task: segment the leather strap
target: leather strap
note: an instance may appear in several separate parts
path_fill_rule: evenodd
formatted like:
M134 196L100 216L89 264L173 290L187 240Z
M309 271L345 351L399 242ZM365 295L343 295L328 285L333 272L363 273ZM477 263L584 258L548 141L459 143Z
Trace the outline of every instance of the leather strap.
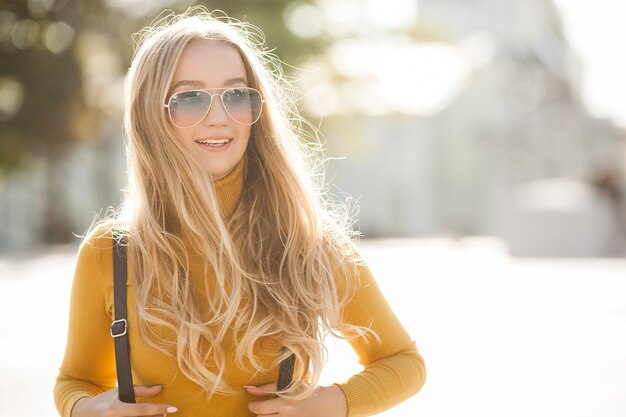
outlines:
M279 372L277 384L277 390L280 391L284 390L291 385L295 362L295 356L296 355L292 354L282 361L279 368Z
M135 399L130 360L130 348L128 331L127 312L127 293L126 289L127 275L127 259L126 240L124 236L120 234L114 233L113 259L114 269L114 308L115 320L111 326L111 334L114 339L117 375L119 391L119 398L122 402L131 403L135 403Z

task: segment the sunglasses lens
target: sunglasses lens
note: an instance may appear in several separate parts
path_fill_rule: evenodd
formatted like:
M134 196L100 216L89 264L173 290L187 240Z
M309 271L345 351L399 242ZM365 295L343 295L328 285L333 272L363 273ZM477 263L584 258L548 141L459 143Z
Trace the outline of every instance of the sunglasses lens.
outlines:
M170 99L169 108L169 112L173 123L179 127L183 128L192 126L199 122L206 114L211 104L211 95L205 91L195 90L197 91L185 91L174 94Z
M171 98L169 104L169 112L172 122L177 126L181 128L187 128L195 125L205 117L211 105L212 98L211 94L206 91L200 90L192 90L175 93ZM231 118L240 124L251 125L255 123L260 117L262 106L262 101L260 93L255 89L247 87L240 87L225 90L222 95L222 100L226 111Z
M254 89L245 87L235 88L227 90L223 93L223 102L225 109L232 118L238 123L246 125L252 125L259 119L262 108L262 100L259 92Z

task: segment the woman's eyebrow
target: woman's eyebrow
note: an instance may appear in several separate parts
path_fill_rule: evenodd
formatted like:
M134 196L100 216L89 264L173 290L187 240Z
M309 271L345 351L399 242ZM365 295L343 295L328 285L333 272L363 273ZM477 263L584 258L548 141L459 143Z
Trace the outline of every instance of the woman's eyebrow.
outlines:
M174 86L170 89L173 90L181 86L186 85L194 87L204 87L204 83L200 81L196 80L180 80L174 84ZM237 77L225 80L222 85L227 86L235 84L242 83L247 85L247 80L242 77Z
M227 80L222 84L225 85L230 85L242 83L247 85L248 83L246 79L242 77L238 77L236 78L232 78Z
M176 83L175 83L171 89L172 90L184 85L188 85L194 87L201 87L205 85L202 82L193 80L181 80Z

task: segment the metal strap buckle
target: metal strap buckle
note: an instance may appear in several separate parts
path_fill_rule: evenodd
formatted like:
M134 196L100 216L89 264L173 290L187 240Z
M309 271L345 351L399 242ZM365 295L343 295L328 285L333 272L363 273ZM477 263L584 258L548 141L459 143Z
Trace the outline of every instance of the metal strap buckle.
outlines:
M110 333L113 338L115 338L123 336L127 334L127 323L126 319L119 319L121 320L116 320L112 322L110 329Z

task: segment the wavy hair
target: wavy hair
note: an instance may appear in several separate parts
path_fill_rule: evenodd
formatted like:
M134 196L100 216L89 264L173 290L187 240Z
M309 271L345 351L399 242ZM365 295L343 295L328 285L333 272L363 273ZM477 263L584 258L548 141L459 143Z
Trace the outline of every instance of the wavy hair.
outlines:
M266 336L278 340L285 349L277 353L275 365L290 354L297 356L293 384L283 394L300 398L311 394L317 384L325 359L324 338L330 334L348 337L363 335L366 329L341 323L341 311L356 285L357 253L353 245L350 218L344 205L333 204L322 182L323 166L319 144L314 137L303 142L302 120L295 109L293 92L280 68L280 62L265 47L263 34L251 25L196 7L180 15L169 14L137 34L137 49L126 79L124 127L127 141L128 187L114 227L123 227L128 233L141 335L148 344L175 359L181 371L191 380L201 386L208 396L235 392L222 378L226 354L223 345L227 334L233 337L233 356L237 366L263 369L253 352L253 346ZM231 218L222 218L212 179L175 137L164 107L179 57L189 41L206 39L224 43L236 49L242 57L250 85L260 91L265 101L261 118L252 128L246 158L244 189L240 202ZM188 281L190 251L200 255L207 269L215 272L215 290L210 294L195 294ZM154 328L164 327L176 334L176 340L169 340ZM197 297L208 297L209 311L200 311ZM219 367L218 371L207 369L208 359Z

